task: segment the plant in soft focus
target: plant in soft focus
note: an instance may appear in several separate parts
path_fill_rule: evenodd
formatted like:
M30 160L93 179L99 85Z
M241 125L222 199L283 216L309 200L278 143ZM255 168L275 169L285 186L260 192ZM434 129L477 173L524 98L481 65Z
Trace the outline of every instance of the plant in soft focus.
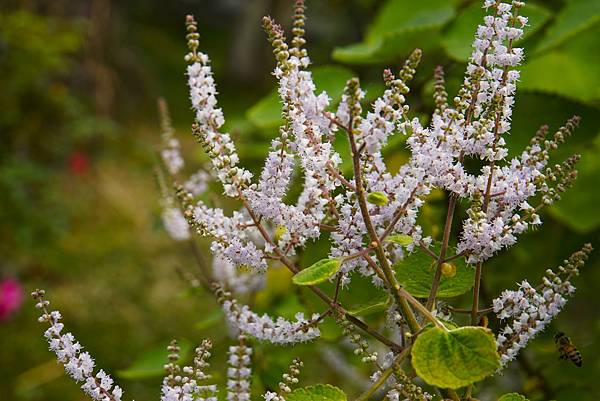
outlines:
M506 290L488 305L480 305L485 262L500 251L515 244L519 235L541 225L540 210L556 202L576 178L577 154L556 165L549 164L550 153L568 139L580 121L575 116L554 132L542 126L519 156L509 159L504 137L509 133L523 50L516 45L529 21L521 13L525 3L486 0L483 5L488 13L477 29L462 87L449 102L442 68L435 69L435 111L427 125L412 116L406 97L422 53L415 49L399 71L384 70L385 92L363 111L365 93L357 78L350 79L336 108L326 93L316 93L304 40L304 3L297 0L291 41L287 42L282 28L267 16L262 21L277 62L273 74L278 82L283 121L258 177L242 166L233 140L222 128L225 120L216 98L217 92L209 57L201 51L195 18L187 16L187 75L195 121L191 129L211 162L187 179L183 176L184 160L164 103L160 103L163 130L162 165L157 174L162 193L164 226L173 239L191 243L199 268L191 283L210 290L221 307L237 344L229 348L226 386L220 389L207 371L211 342L202 342L191 365L179 366L179 345L171 343L160 400L249 400L251 396L252 341L286 345L317 341L326 320L338 326L362 363L371 370L369 387L357 400L378 396L389 400L474 399L477 382L500 372L558 314L575 290L571 282L593 249L587 243L556 269L548 269L538 286L523 280L516 290ZM93 399L120 401L123 392L103 370L94 373L94 361L69 332L64 335L60 312L50 312L42 290L33 294L43 312L40 321L50 324L45 337L67 372ZM299 311L293 319L257 313L245 299L265 285L265 271L284 268L293 273L292 283L321 300L323 310L307 315ZM325 384L294 389L303 362L294 359L276 391L269 389L262 394L265 400L345 400L344 391ZM418 222L419 212L434 189L448 192L448 206L441 242L432 241ZM404 136L412 156L398 171L389 171L381 152L393 135ZM329 247L318 262L302 269L298 257L316 240L328 241ZM192 238L196 235L211 238L212 265L207 264ZM346 175L335 139L346 137L353 174ZM360 316L366 308L385 314L387 325L381 330ZM360 311L344 302L364 295L352 287L367 280L370 289ZM446 299L472 292L471 308L456 308ZM492 313L499 319L500 329L495 333L486 326ZM222 185L224 199L209 191L213 184ZM456 245L450 242L452 232L459 232ZM466 210L459 223L459 202ZM506 395L503 399L519 399L519 395Z

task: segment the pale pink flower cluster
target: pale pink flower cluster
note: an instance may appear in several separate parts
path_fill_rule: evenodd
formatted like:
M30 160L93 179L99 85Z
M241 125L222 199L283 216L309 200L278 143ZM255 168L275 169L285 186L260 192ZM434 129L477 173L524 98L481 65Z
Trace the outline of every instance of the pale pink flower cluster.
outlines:
M265 285L265 276L253 274L252 272L244 271L240 270L227 259L219 254L214 254L212 264L212 269L213 277L236 295L242 295L251 293L259 290Z
M226 195L234 197L248 184L252 176L250 172L237 166L239 159L234 145L229 134L218 131L225 122L221 108L217 108L216 89L208 56L204 54L199 54L199 60L188 66L187 72L192 106L196 112L197 127L203 144L211 157L212 166L215 170L217 177L223 184Z
M567 302L565 296L570 296L576 289L568 282L551 282L544 276L542 288L538 289L534 288L525 280L519 285L519 290L505 290L499 298L494 299L493 304L494 311L501 320L511 319L509 323L503 328L497 338L497 343L501 356L501 366L505 365L516 357L519 351L549 323L561 310Z
M95 362L88 352L82 352L83 347L80 343L76 341L72 333L63 333L64 324L60 322L62 317L59 311L48 312L49 302L43 298L44 294L44 290L38 290L31 294L37 301L36 307L44 311L38 320L50 324L50 328L45 331L44 335L48 341L49 345L49 349L55 353L58 361L63 365L66 372L69 376L77 382L83 382L81 389L93 399L99 401L120 401L123 393L122 389L118 386L114 384L113 379L104 371L100 370L94 375Z
M315 326L314 322L319 318L319 314L313 314L311 320L307 320L303 313L297 313L294 321L287 320L282 317L275 319L266 314L260 315L254 312L246 305L239 305L236 300L225 299L222 305L223 309L230 324L244 335L248 335L260 340L267 341L276 344L285 345L310 341L320 336L320 331Z
M569 297L573 296L575 288L569 281L571 277L579 274L579 269L584 263L592 249L591 244L585 244L582 249L574 254L560 266L556 270L548 269L540 285L534 288L525 280L520 283L518 290L506 290L497 298L493 300L493 311L501 321L506 323L500 330L496 340L502 368L516 357L521 349L525 347L527 343L546 327L550 322L563 308Z
M190 229L187 221L182 212L180 208L171 206L163 209L162 216L163 225L168 234L173 240L178 241L182 241L190 239Z

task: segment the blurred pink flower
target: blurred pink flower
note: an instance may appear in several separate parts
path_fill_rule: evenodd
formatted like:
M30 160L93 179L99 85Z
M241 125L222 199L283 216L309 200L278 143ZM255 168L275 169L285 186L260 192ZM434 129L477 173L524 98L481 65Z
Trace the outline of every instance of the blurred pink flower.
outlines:
M21 285L17 280L10 278L0 280L0 321L7 319L10 315L18 309L22 302L23 298L23 293Z
M78 175L82 175L86 174L89 170L90 166L90 161L88 156L85 152L79 151L74 151L69 157L69 169L73 174Z

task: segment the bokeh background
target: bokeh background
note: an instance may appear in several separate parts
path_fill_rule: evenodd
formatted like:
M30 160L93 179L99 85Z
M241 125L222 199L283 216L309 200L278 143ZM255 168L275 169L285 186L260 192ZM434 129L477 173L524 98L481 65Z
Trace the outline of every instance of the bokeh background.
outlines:
M186 94L184 16L193 12L199 22L202 49L211 55L228 128L237 139L242 160L256 171L277 128L279 112L272 95L274 62L260 25L260 16L270 14L289 27L292 1L275 0L71 1L1 0L0 9L0 297L0 400L63 401L86 399L73 382L66 378L48 350L28 292L37 287L45 287L54 306L63 312L66 324L102 367L115 375L130 399L158 399L164 345L176 337L186 348L206 337L215 340L215 379L223 381L227 329L212 296L193 290L177 271L195 268L189 246L169 240L160 223L160 196L153 174L160 135L156 99L162 95L169 103L174 124L191 165L203 163L204 155L189 133L192 116ZM518 245L484 266L485 296L488 300L525 277L536 283L546 268L556 266L585 241L598 245L600 230L600 8L599 0L551 0L530 2L523 12L532 23L521 44L527 49L509 144L512 155L519 152L542 123L555 129L575 113L584 118L575 135L556 154L557 161L576 151L582 154L579 180L559 204L543 213L543 228L525 235ZM309 0L307 34L318 86L336 99L348 77L358 74L371 100L382 91L381 74L383 67L397 67L415 46L425 52L409 98L413 113L425 121L432 108L432 76L435 65L444 65L451 96L460 85L474 28L483 14L479 1L443 0ZM599 257L595 253L576 282L578 293L563 313L503 375L486 380L479 388L479 399L492 401L505 392L518 390L533 400L597 400L600 369ZM256 343L255 394L275 385L292 357L299 356L306 362L302 383L329 382L345 389L351 397L364 389L365 382L355 376L368 373L332 328L318 346L278 347ZM282 271L275 269L266 288L254 300L258 310L270 310L288 316L303 306ZM584 355L583 369L559 360L551 338L558 329L567 333ZM445 205L443 194L434 194L421 216L429 234L439 239ZM402 140L394 140L386 152L392 170L408 158ZM305 260L326 249L318 242ZM382 325L381 315L366 316L374 325ZM467 296L453 301L459 306L468 304Z

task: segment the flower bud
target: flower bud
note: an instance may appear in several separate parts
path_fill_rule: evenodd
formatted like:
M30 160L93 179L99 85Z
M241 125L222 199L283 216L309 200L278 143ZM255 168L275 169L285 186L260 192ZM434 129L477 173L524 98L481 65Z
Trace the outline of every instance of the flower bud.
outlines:
M372 204L379 206L383 206L388 204L389 200L385 193L381 192L371 192L373 193L369 193L367 197L367 201Z
M441 263L441 271L444 277L451 278L455 276L456 274L456 266L450 263Z

